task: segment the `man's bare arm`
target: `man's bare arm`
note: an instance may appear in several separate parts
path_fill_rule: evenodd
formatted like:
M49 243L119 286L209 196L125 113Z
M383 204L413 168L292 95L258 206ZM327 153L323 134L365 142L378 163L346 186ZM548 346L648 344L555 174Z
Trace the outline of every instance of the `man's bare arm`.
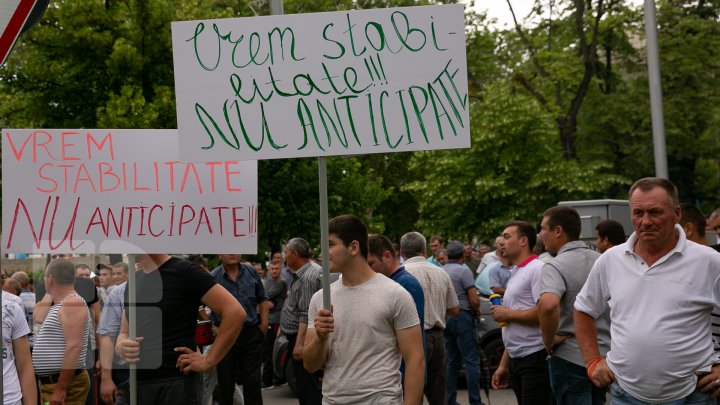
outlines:
M67 297L58 313L58 319L62 327L66 348L63 359L61 372L53 394L54 395L60 391L63 398L71 381L78 366L78 362L82 349L85 344L83 337L85 328L88 320L88 307L82 300L74 297Z
M560 297L553 293L547 292L541 295L538 303L539 321L542 334L542 338L547 352L551 355L555 342L555 336L558 330L560 309L559 310Z
M22 397L22 401L23 405L37 405L37 390L31 355L27 335L12 341L15 364L20 382Z
M425 363L421 330L420 325L396 331L396 337L398 342L398 346L403 358L405 365L404 398L404 405L419 405L422 403L425 371Z

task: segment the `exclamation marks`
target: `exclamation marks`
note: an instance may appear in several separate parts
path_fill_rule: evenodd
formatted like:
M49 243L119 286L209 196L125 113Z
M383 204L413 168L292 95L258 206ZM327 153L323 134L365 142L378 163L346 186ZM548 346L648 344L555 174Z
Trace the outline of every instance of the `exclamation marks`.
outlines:
M255 205L250 205L248 208L248 233L251 237L255 236L257 232L258 216L258 211Z
M387 76L386 76L382 62L379 54L375 54L375 60L371 54L368 58L364 58L364 63L371 79L371 81L375 82L377 80L381 85L388 84ZM376 84L373 82L373 86Z

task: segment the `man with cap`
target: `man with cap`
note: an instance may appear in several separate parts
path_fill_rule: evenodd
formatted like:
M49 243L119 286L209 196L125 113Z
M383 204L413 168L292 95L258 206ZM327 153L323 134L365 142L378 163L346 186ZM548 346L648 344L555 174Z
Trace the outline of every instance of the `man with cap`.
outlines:
M445 337L448 360L447 396L449 405L455 405L457 393L457 377L461 367L461 363L464 364L468 389L468 397L471 405L477 405L482 403L480 397L480 365L477 349L477 335L475 330L474 317L480 314L480 302L471 271L463 264L464 258L464 245L457 241L450 241L447 246L448 263L444 266L445 271L449 274L460 305L460 314L448 317L445 332Z

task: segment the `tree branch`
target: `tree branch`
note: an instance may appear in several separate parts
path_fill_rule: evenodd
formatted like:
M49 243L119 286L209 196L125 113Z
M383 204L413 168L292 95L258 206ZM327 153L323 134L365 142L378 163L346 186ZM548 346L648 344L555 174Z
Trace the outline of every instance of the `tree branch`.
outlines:
M516 15L512 6L510 0L506 0L510 10L513 20L515 29L519 36L521 41L528 51L531 60L541 76L545 78L550 78L549 74L539 62L536 56L536 51L527 37L523 31L517 20Z

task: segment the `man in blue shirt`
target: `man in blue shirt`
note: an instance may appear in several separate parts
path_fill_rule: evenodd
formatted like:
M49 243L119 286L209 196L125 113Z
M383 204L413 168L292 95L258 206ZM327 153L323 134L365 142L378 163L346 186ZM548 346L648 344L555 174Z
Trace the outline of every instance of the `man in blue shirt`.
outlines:
M418 313L421 327L423 331L423 350L424 348L424 294L419 281L400 264L391 241L386 236L377 234L370 234L368 240L368 254L367 261L369 266L377 273L382 274L396 282L409 292L413 299ZM404 363L400 366L404 382Z
M250 265L241 262L241 254L220 254L219 258L222 264L212 270L211 274L217 283L230 292L232 296L236 298L247 314L242 330L230 351L217 366L220 405L232 405L236 378L239 373L239 383L243 385L244 400L246 405L263 404L261 393L261 369L264 337L268 329L269 301L259 276L255 269ZM223 320L213 314L212 318L215 324L219 325Z

